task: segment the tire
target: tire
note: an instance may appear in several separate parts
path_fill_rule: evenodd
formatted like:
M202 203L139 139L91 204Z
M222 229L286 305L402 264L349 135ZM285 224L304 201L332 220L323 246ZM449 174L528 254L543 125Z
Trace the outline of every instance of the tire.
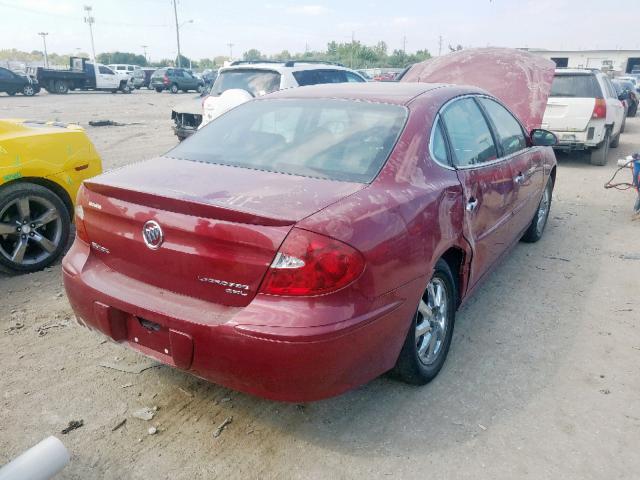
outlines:
M161 88L155 88L155 91L158 93L160 93L164 90Z
M612 149L618 148L620 140L620 137L621 135L624 131L625 124L623 122L623 124L620 131L616 137L612 140L610 144L610 148L614 148Z
M610 130L607 130L607 133L605 134L605 138L599 148L591 151L590 156L590 164L598 166L603 166L607 164L607 158L611 141L610 138Z
M436 264L433 276L423 294L413 319L394 369L395 375L405 382L414 385L424 385L436 378L446 359L451 342L455 320L455 313L457 293L456 287L450 267L444 260L440 259ZM441 291L440 306L437 305L437 291Z
M204 89L204 86L202 85L198 85L197 89L196 89L198 93L202 93Z
M35 91L34 87L30 84L25 84L22 90L23 95L28 96L34 96L36 92Z
M65 94L67 93L69 88L67 82L63 80L57 80L54 85L55 91L55 93L60 94Z
M12 272L24 273L38 271L56 261L64 251L69 239L71 221L69 212L61 199L47 188L31 183L16 183L0 190L0 268Z
M179 90L178 85L174 83L170 87L170 92L173 94L177 94Z
M534 243L540 240L544 233L551 207L554 184L553 179L550 177L547 182L544 192L530 225L521 240L527 243Z
M6 92L8 96L15 96L17 92L15 91L8 91Z

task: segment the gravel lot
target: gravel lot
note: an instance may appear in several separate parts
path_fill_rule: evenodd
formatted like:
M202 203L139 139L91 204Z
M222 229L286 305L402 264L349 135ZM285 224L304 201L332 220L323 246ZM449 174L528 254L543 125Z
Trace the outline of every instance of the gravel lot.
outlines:
M167 367L150 368L138 374L101 367L101 363L145 366L145 359L76 325L64 295L59 264L35 274L0 279L0 465L50 434L59 436L72 453L72 461L59 478L83 479L340 478L422 478L429 477L473 479L587 479L638 478L640 467L640 306L638 302L638 276L640 269L640 221L631 221L634 193L605 191L602 186L615 169L615 159L640 149L640 118L629 119L619 149L611 150L608 167L592 167L580 156L560 156L557 187L547 232L539 244L519 244L459 313L449 358L439 377L425 388L414 388L385 377L337 398L305 405L275 403L228 390ZM0 116L79 122L87 131L109 169L161 154L177 142L170 128L170 106L194 95L161 93L142 90L131 94L71 93L63 97L43 93L33 98L0 96ZM134 125L97 128L86 126L90 119L109 119ZM150 422L131 416L141 407L158 408ZM70 421L83 419L84 426L65 435L59 433ZM230 416L233 421L214 439L214 431ZM148 435L151 425L159 432Z

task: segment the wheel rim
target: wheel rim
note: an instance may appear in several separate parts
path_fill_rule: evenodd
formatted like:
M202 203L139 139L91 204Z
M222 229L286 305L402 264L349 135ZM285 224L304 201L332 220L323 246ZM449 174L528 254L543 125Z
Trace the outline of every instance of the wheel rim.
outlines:
M419 360L425 365L430 365L436 362L442 352L448 328L448 297L449 295L445 284L440 278L434 277L428 285L425 293L419 304L415 329L416 346Z
M15 264L27 266L39 263L51 257L57 250L62 240L62 220L57 209L49 200L38 196L26 195L13 200L0 209L0 254L7 260Z
M538 233L542 233L543 230L546 224L550 208L550 203L551 199L550 188L545 188L539 207L536 228Z
M28 96L29 96L33 95L34 89L33 91L33 87L29 86L26 86L24 89L24 94Z

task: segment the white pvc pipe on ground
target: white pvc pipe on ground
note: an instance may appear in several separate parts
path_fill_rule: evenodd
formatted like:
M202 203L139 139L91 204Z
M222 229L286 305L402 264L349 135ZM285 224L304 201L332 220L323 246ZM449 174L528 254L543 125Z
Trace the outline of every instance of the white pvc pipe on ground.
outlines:
M53 436L50 436L23 453L12 461L0 469L0 480L48 480L61 471L69 461L70 457L69 453L60 440Z

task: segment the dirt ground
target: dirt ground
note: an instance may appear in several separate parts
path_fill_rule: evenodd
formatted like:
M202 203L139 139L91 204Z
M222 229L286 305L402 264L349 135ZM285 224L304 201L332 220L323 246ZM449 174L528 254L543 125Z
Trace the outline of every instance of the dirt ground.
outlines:
M384 376L339 398L303 405L275 403L228 390L167 367L150 368L138 374L101 367L100 363L143 367L149 363L138 355L76 325L64 294L59 264L40 273L0 279L0 465L49 435L57 435L73 454L60 479L362 478L553 479L631 479L640 477L640 308L638 297L640 262L640 221L630 221L634 193L603 190L603 184L614 171L616 159L640 149L640 118L629 120L619 148L611 151L607 167L593 167L579 156L561 156L553 206L546 235L538 244L519 244L459 313L449 358L439 377L427 387L414 388ZM177 142L170 129L170 105L193 96L139 91L132 94L72 93L62 97L44 94L31 98L0 96L0 116L80 122L86 129L109 169L161 154ZM136 125L97 128L86 126L90 119L109 119ZM131 416L142 407L158 408L150 422ZM83 420L84 426L65 435L59 432L72 420ZM228 417L233 419L216 439L214 432ZM147 433L150 425L159 430L154 436Z

